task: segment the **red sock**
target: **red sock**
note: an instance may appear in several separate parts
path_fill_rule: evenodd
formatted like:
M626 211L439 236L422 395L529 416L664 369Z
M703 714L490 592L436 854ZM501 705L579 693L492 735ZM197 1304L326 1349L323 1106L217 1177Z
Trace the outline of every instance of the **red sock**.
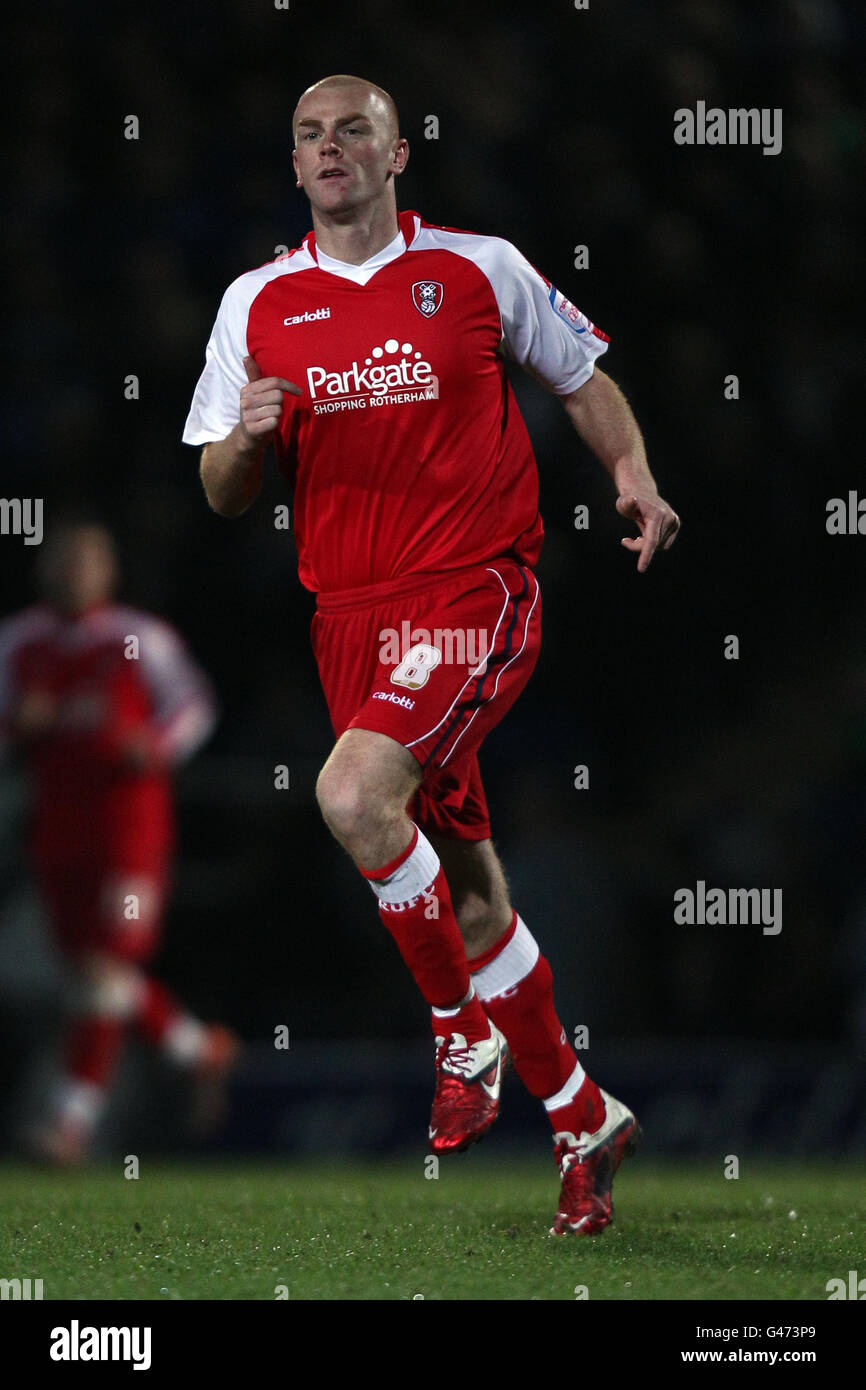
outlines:
M570 1132L577 1139L583 1131L592 1134L604 1123L606 1112L604 1101L597 1085L584 1071L579 1061L571 1080L563 1089L560 1096L549 1098L545 1101L545 1108L555 1133Z
M459 1030L470 1044L489 1035L489 1024L483 1008L477 999L466 999L470 992L469 970L463 940L454 913L446 878L433 847L415 826L408 847L394 860L376 871L360 870L377 895L381 919L395 940L402 956L426 1001L435 1008L450 1010L461 1006Z
M446 1011L434 1008L431 1012L431 1019L434 1036L438 1039L460 1034L471 1044L482 1039L486 1039L491 1035L490 1020L474 991L474 987L470 983L469 996L453 1009Z
M606 1109L597 1086L585 1073L568 1041L554 1006L552 971L526 926L515 911L511 925L490 950L468 962L476 990L490 1019L507 1039L516 1070L531 1094L544 1101L555 1130L569 1130L577 1135L583 1130L595 1131L603 1122Z
M87 1083L105 1089L115 1066L122 1043L125 1025L123 1020L112 1017L85 1015L72 1020L65 1041L65 1070L70 1079Z

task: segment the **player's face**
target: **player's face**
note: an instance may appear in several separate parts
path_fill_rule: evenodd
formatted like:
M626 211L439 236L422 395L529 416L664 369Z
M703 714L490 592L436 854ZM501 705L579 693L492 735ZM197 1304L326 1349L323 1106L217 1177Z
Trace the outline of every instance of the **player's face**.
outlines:
M348 214L386 196L395 174L400 173L408 155L408 142L397 137L389 120L386 106L375 92L362 86L342 85L311 92L302 98L295 115L295 136L294 167L313 209L323 216Z
M109 535L98 528L83 527L68 533L58 540L46 556L43 577L43 587L49 599L65 612L80 613L95 605L106 601L113 591L116 580L116 564L113 547Z

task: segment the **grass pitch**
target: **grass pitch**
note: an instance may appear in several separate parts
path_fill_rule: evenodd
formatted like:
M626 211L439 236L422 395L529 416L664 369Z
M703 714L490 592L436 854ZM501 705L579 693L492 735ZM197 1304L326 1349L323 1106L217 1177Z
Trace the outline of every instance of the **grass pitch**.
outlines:
M862 1265L866 1188L861 1171L842 1167L744 1163L740 1179L725 1180L721 1162L665 1166L635 1160L625 1164L615 1184L616 1222L595 1238L549 1238L559 1185L553 1164L500 1161L473 1153L441 1162L438 1179L426 1178L423 1157L411 1164L283 1165L245 1161L232 1164L142 1162L139 1179L125 1179L122 1162L61 1175L10 1164L0 1168L0 1278L42 1278L45 1300L272 1300L287 1293L291 1300L531 1299L572 1301L581 1285L591 1300L827 1299L826 1282Z

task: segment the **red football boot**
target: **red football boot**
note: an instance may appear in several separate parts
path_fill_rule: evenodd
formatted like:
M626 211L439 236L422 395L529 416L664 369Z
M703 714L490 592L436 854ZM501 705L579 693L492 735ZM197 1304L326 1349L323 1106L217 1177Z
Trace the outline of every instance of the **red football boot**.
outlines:
M91 1134L90 1127L59 1119L54 1122L27 1130L22 1137L22 1143L30 1159L47 1166L59 1168L73 1168L81 1165L88 1159Z
M560 1132L554 1135L555 1159L563 1176L559 1207L550 1234L597 1234L613 1221L611 1192L614 1176L623 1158L632 1155L637 1149L641 1136L641 1129L633 1114L621 1103L599 1088L605 1104L606 1114L603 1125L592 1134L584 1130L577 1140L572 1132Z
M470 1046L464 1035L457 1033L436 1039L436 1062L437 1082L428 1134L433 1154L459 1153L483 1137L497 1118L502 1077L510 1059L506 1039L491 1022L490 1036Z
M206 1024L206 1035L201 1055L193 1065L192 1074L194 1089L188 1119L191 1134L200 1139L211 1135L225 1123L229 1112L228 1088L231 1077L239 1062L242 1048L240 1040L235 1033L222 1024Z

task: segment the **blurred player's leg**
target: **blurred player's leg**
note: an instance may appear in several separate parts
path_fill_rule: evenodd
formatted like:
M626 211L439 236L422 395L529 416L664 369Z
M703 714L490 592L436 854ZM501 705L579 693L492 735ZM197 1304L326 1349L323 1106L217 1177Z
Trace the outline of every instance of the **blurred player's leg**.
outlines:
M143 1037L179 1066L189 1069L197 1084L193 1118L199 1131L218 1113L220 1084L236 1058L238 1045L235 1035L219 1024L205 1024L183 1009L165 987L150 977L138 966L112 956L91 953L70 964L72 1013L66 1028L63 1047L63 1070L47 1121L29 1136L29 1145L39 1156L61 1164L77 1163L87 1157L94 1133L105 1107L129 1024L138 1027Z
M131 1019L145 1040L165 1053L167 1057L179 1065L189 1067L203 1075L221 1070L233 1060L238 1047L233 1033L222 1025L204 1023L187 1011L161 982L140 970L139 975L136 1006Z
M168 886L168 874L161 863L146 872L126 870L105 875L101 892L100 938L111 955L131 972L132 985L130 989L127 1022L138 1029L143 1038L162 1052L171 1061L203 1077L224 1070L233 1058L237 1045L233 1035L219 1025L203 1023L188 1011L165 986L150 976L145 967L153 958L161 940ZM129 903L134 900L135 916L128 917Z
M595 1233L612 1220L610 1192L614 1174L622 1158L636 1147L639 1129L631 1112L604 1092L587 1075L572 1048L554 1007L552 969L523 921L510 906L504 872L490 840L477 842L433 837L451 888L457 919L465 934L472 980L489 1017L506 1038L515 1068L529 1091L543 1102L554 1131L555 1155L564 1181L554 1232Z
M28 1147L39 1157L66 1165L85 1159L109 1094L127 1028L136 1025L144 1038L177 1064L188 1069L199 1084L194 1109L197 1119L216 1113L214 1086L220 1086L236 1057L239 1043L231 1032L220 1025L203 1023L182 1007L171 993L143 969L159 945L167 876L160 870L149 874L111 871L92 874L66 870L45 877L43 884L51 922L68 967L70 1014L63 1040L63 1073L48 1117L27 1139ZM134 915L126 916L134 899Z
M69 994L70 1014L63 1041L63 1069L47 1121L30 1136L30 1146L39 1156L61 1164L77 1163L86 1157L94 1131L101 1117L124 1039L125 1029L136 991L136 972L124 962L98 952L84 952L69 959Z
M131 1021L144 1039L159 1050L175 1064L188 1070L196 1086L189 1116L190 1131L199 1138L209 1133L222 1122L228 1110L227 1079L239 1056L240 1042L234 1032L221 1024L204 1022L191 1014L160 981L140 970L136 1006Z
M388 736L363 729L350 729L341 736L319 777L316 793L326 822L370 884L377 897L381 919L395 941L424 998L431 1005L437 1049L437 1088L429 1130L435 1153L464 1148L484 1134L496 1117L503 1059L502 1039L474 994L463 940L452 906L447 880L431 843L409 818L405 808L420 780L419 764L405 748Z

